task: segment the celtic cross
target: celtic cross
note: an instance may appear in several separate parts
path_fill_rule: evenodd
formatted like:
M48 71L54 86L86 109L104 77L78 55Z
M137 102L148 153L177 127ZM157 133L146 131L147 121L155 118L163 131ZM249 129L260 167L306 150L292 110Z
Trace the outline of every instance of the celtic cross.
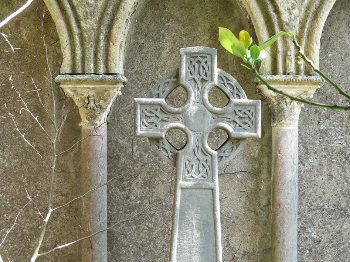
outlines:
M148 98L135 98L136 118L136 135L147 137L153 140L164 155L171 159L176 159L177 179L172 236L172 243L171 262L222 262L221 230L218 179L218 165L233 157L241 138L260 137L260 101L248 100L243 90L234 78L217 67L217 58L216 49L204 47L181 48L181 66L179 76L175 74L159 81L151 91ZM208 144L208 134L215 129L222 129L226 131L229 138L225 144L215 152ZM187 103L180 107L174 107L168 104L165 99L177 86L182 86L187 92ZM176 149L166 138L166 133L171 129L180 129L187 135L187 144L181 149ZM228 104L222 108L214 107L209 100L209 91L216 86L229 98Z

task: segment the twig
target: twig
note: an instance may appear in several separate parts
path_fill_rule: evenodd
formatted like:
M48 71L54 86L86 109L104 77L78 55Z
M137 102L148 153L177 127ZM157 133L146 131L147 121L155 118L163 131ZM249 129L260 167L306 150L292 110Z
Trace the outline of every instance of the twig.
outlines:
M35 146L29 141L21 131L18 126L14 116L13 114L9 112L10 113L8 113L15 127L15 129L19 135L20 135L27 145L29 145L41 158L42 156Z
M49 210L44 220L44 222L42 230L40 236L38 240L38 243L35 249L34 253L31 258L31 262L35 262L39 255L38 256L40 248L44 239L44 238L46 231L48 223L49 220L52 213L52 209L49 209Z
M53 211L60 209L69 205L75 201L85 197L87 195L94 192L95 191L105 186L113 180L116 178L112 178L106 182L91 189L87 191L81 195L74 198L64 204L57 207L53 208Z
M48 223L51 217L53 209L52 210L53 192L54 184L56 172L56 166L58 157L57 152L57 144L59 133L57 126L56 109L56 98L55 93L53 89L52 77L52 73L50 67L48 57L48 51L45 39L44 30L44 26L43 22L45 14L45 12L43 12L41 27L42 31L42 35L43 43L45 51L46 64L50 78L50 85L52 97L52 102L53 106L52 113L52 118L55 132L54 137L52 140L52 156L53 156L52 160L50 180L49 187L48 206L48 210L46 215L44 221L41 232L36 245L35 249L31 258L31 262L35 262L39 256L39 252L43 242L46 232Z
M53 157L51 169L51 175L49 187L48 206L48 211L45 218L44 219L44 224L43 224L41 233L38 240L38 243L31 258L31 262L32 262L36 261L40 249L45 236L48 223L52 214L53 209L52 208L53 190L54 184L57 159L56 149L57 137L57 131L56 129L56 134L53 141ZM55 118L54 121L56 121Z
M38 254L37 257L41 257L42 256L47 255L53 252L70 246L80 242L86 239L88 239L98 234L109 230L115 227L116 226L129 221L139 216L144 213L148 210L154 205L150 206L148 206L143 210L130 217L115 223L110 226L106 228L93 233L89 235L76 240L72 241L68 243L57 246L54 248L48 251Z
M94 135L94 132L97 132L97 128L103 125L104 124L106 123L104 122L97 126L86 136L78 140L71 145L71 146L57 154L57 156L60 156L66 153L71 150L78 145L83 141L92 136L100 136L98 135Z
M12 13L8 16L2 21L0 23L0 28L2 28L4 26L14 18L24 11L26 8L30 6L33 1L34 0L28 0L27 2L14 12Z
M334 104L327 104L315 102L307 100L294 96L290 95L271 86L258 72L255 68L252 70L259 80L270 90L274 92L282 95L287 97L292 100L295 101L310 105L315 106L332 109L346 110L350 110L350 106L345 106Z
M26 188L25 189L27 196L28 200L32 201L32 202L40 217L44 220L44 218L41 212L37 206L33 198L31 197Z
M33 84L35 89L35 91L37 95L39 101L43 109L45 110L46 108L43 103L39 92L40 89L38 87L33 78L31 78Z
M57 131L57 136L60 137L61 135L61 133L63 129L65 123L67 119L67 114L63 114L65 115L62 115L62 117L60 125Z
M33 91L37 93L38 99L42 107L45 111L45 112L49 119L52 124L54 125L55 123L51 116L50 116L48 111L46 107L44 105L41 98L39 91L40 90L32 78L32 82L35 88ZM62 115L62 117L61 122L59 128L58 126L58 130L59 134L58 137L60 137L61 132L66 121L67 116L70 112L66 113L68 114ZM65 108L65 104L64 102L63 108Z
M47 255L57 250L65 248L75 244L79 242L92 237L98 234L106 231L110 229L118 224L125 222L126 221L120 221L120 222L113 225L107 228L96 232L92 234L79 239L73 241L65 244L60 245L48 251L38 254L37 257L41 257L42 256Z
M44 29L44 22L45 12L44 10L42 17L41 24L42 38L43 44L45 51L45 55L46 65L49 75L49 80L51 92L52 100L52 107L53 105L52 113L53 117L52 117L54 121L53 122L55 130L57 130L56 113L56 100L55 93L53 87L53 78L52 71L49 64L48 51L48 50L45 38Z
M53 120L50 115L49 112L46 107L45 107L40 95L40 92L39 92L41 89L40 90L32 77L31 79L35 89L34 91L36 92L39 102L44 110L47 116L50 120L53 125Z
M9 76L9 81L11 84L11 88L14 90L17 95L23 106L20 110L19 113L22 114L22 110L26 111L35 122L45 134L51 142L51 138L50 136L47 132L42 123L39 121L38 116L35 116L29 108L27 103L26 102L22 97L21 93L18 91L13 83L12 75Z
M8 230L7 230L0 243L0 248L3 245L7 238L9 234L14 228L17 223L17 221L22 212L25 208L32 200L29 200L26 204L22 206L15 217L14 221Z
M300 56L305 62L311 66L314 71L318 74L325 80L331 84L340 94L344 96L348 99L350 99L350 95L343 89L328 77L318 68L315 65L312 60L307 57L304 52L302 48L298 42L294 34L292 40L293 43L296 47Z
M15 51L15 49L20 49L18 48L14 48L10 41L8 39L7 35L3 33L0 33L2 35L6 42L10 47L12 52L14 53Z

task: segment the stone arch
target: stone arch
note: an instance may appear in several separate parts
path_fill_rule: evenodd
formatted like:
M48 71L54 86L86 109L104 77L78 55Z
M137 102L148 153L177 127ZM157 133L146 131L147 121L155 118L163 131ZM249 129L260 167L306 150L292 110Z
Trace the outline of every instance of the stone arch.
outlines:
M69 1L45 0L45 3L55 23L56 27L59 37L61 46L61 50L63 55L63 60L61 68L61 73L75 73L83 71L82 67L84 62L83 60L85 51L81 37L81 27L80 22L78 19L74 5Z
M324 24L327 17L334 4L335 0L320 0L316 1L312 0L302 1L285 1L273 0L269 1L249 0L240 0L241 5L246 9L252 20L259 42L264 41L279 31L294 31L301 45L305 46L305 53L318 65L320 42L321 35ZM271 57L265 60L260 70L263 73L275 75L283 75L287 74L294 75L301 75L310 73L310 69L305 68L304 62L300 64L295 59L296 50L289 40L281 37L276 45L270 48Z
M104 55L108 56L105 71L113 73L117 72L123 74L124 70L124 57L126 40L129 29L131 23L132 17L136 10L139 5L139 2L143 2L143 0L132 0L128 1L122 1L117 9L116 14L112 19L112 23L108 26L109 30L107 36L108 34L108 45L104 47L105 51L99 54ZM100 45L105 45L105 41L101 38Z
M138 5L139 0L123 1L120 4L118 0L108 1L100 1L93 13L97 15L98 19L96 25L91 25L82 12L78 13L78 3L74 3L70 1L44 0L54 21L59 35L63 57L63 61L61 69L61 73L65 74L70 73L80 74L83 73L95 73L99 74L110 73L123 73L123 66L125 41L132 16ZM93 31L90 35L86 34L88 30ZM89 8L94 10L94 7Z
M77 5L69 1L44 0L55 22L60 39L63 56L63 62L60 73L123 73L124 54L126 39L133 16L138 6L145 1L141 0L118 1L114 0L110 1L104 0L99 3L100 7L96 12L98 16L98 22L95 26L93 37L84 37L84 30L86 30L82 24L86 24L86 18L77 12ZM247 12L251 18L257 37L260 42L265 40L280 30L295 32L301 44L305 46L305 52L317 65L320 45L320 38L325 21L336 0L309 0L301 2L296 0L287 2L275 0L267 1L249 0L240 0L240 4ZM280 39L275 46L270 48L271 56L266 59L261 68L261 72L271 74L294 74L301 75L310 73L309 69L303 64L298 64L294 57L296 51L291 43L285 39Z

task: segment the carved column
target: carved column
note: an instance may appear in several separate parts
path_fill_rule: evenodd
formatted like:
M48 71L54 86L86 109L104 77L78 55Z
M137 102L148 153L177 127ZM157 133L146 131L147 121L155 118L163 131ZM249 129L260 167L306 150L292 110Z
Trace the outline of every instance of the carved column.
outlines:
M269 100L273 119L272 124L272 262L297 262L297 241L298 175L298 122L301 105L272 92L262 85L258 87ZM280 31L293 32L303 48L306 55L318 66L321 34L325 21L336 0L307 0L303 1L293 0L286 1L276 0L239 0L251 18L254 26L257 39L261 43ZM267 75L270 84L288 93L306 98L312 96L319 83L317 79L307 76L312 73L312 69L297 57L298 51L287 37L282 37L272 46L268 50L269 56L261 63L260 73Z
M59 75L56 79L67 96L72 98L78 107L81 118L81 176L82 194L96 188L92 193L87 194L83 199L83 209L81 225L84 235L91 235L97 232L101 232L88 239L82 241L82 261L96 261L107 262L107 256L107 215L107 124L106 119L115 98L119 93L125 79L120 75L117 74L113 75Z
M298 225L297 221L298 211L298 125L299 115L302 105L285 97L268 90L266 86L260 84L259 88L263 95L267 98L272 114L272 213L272 262L297 262L297 245ZM317 77L277 76L267 77L269 83L276 88L292 95L304 98L312 97L319 85L319 81Z
M105 183L107 178L107 130L106 119L111 106L125 80L122 75L124 71L124 54L126 41L130 23L140 0L104 0L94 1L78 0L72 1L44 0L55 23L60 41L63 58L60 74L56 79L60 84L66 94L74 100L80 111L82 139L81 144L81 162L82 192L86 192ZM102 187L84 197L83 215L81 224L85 237L107 228L107 192L106 187ZM82 261L107 262L107 231L95 235L90 239L84 240L82 244Z

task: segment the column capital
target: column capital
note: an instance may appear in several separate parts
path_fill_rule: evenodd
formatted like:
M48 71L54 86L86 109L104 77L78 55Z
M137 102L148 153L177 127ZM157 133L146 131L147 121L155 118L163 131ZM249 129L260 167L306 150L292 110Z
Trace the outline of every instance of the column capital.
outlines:
M55 81L59 83L64 92L68 97L72 98L79 109L79 111L81 118L81 126L98 126L106 122L107 117L111 107L117 95L121 94L121 89L126 81L126 79L123 75L117 74L98 75L94 74L74 75L68 75L61 74L56 77Z
M258 88L263 96L267 99L270 109L272 113L272 126L281 126L285 127L292 126L297 126L299 118L300 111L303 105L302 103L294 101L284 96L274 92L268 89L266 85L259 83ZM320 86L321 81L319 77L315 76L300 76L278 75L265 75L264 77L268 83L275 88L288 94L294 96L305 99L307 98L311 98L315 92Z

